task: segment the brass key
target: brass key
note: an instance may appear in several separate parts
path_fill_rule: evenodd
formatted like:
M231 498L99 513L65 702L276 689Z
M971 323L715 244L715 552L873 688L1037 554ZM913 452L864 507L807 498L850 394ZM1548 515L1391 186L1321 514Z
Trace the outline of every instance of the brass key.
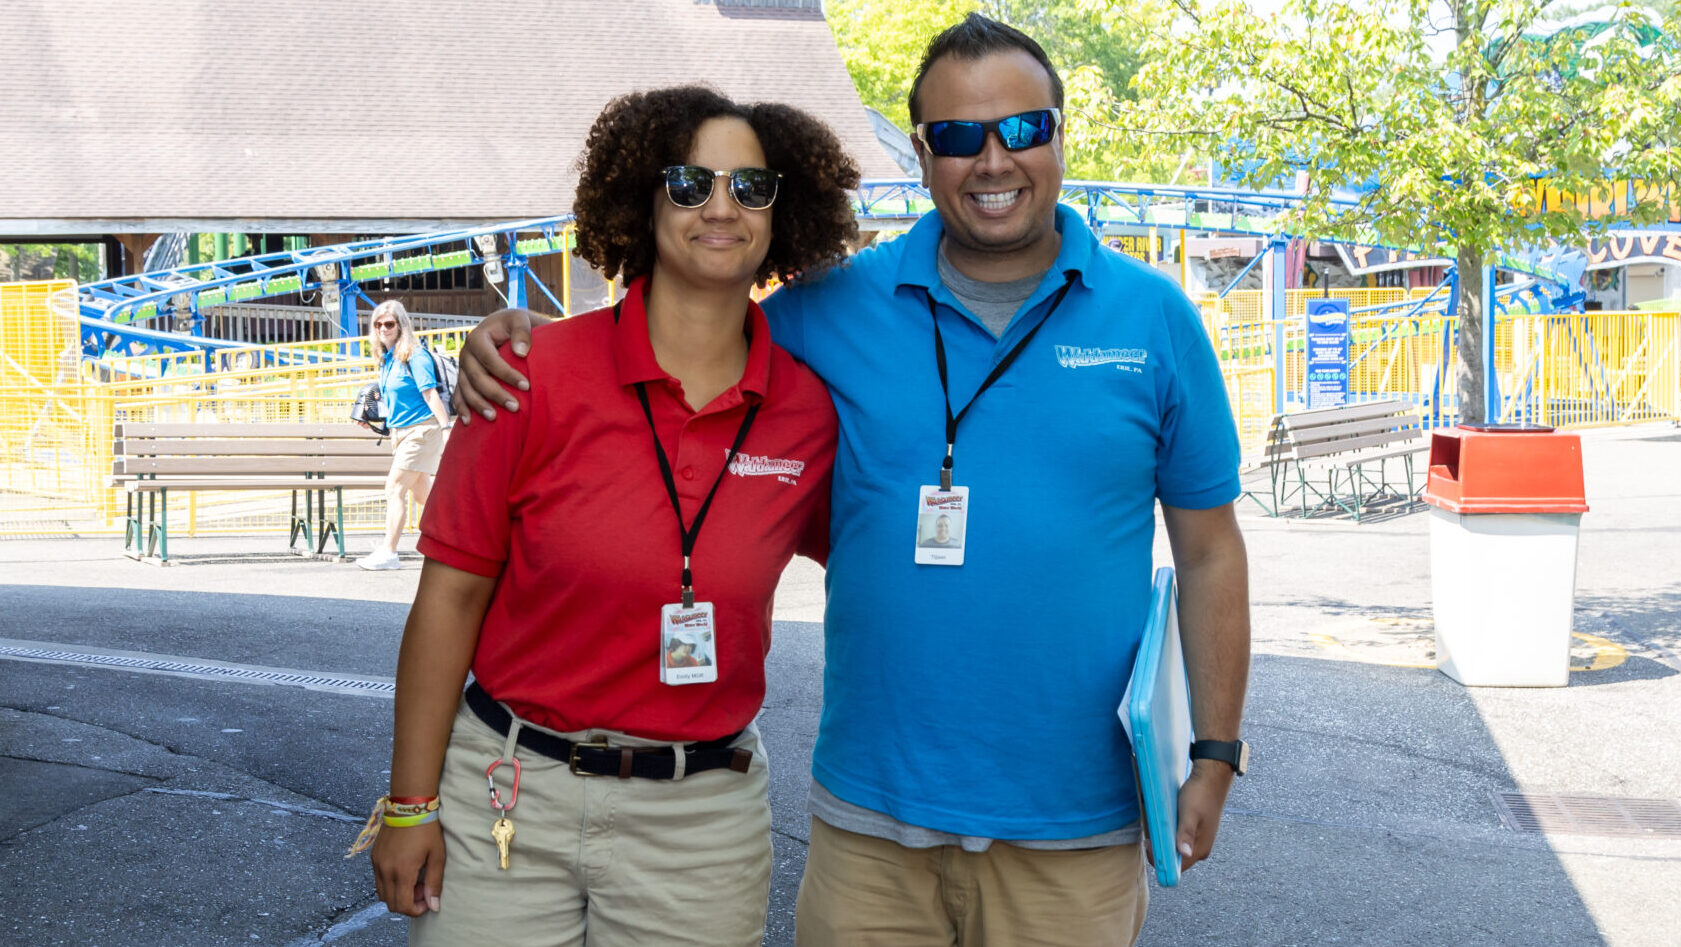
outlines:
M506 871L509 867L509 856L511 842L515 834L515 830L511 821L504 815L493 824L491 831L492 836L496 842L499 852L500 868Z

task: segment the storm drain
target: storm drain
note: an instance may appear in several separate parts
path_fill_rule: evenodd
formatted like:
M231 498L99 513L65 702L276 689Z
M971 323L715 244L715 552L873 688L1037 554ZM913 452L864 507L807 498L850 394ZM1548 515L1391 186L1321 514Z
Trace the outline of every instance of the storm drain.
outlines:
M88 651L72 651L19 643L0 643L0 657L40 662L99 667L184 676L202 679L301 687L308 689L340 693L389 697L394 694L394 682L390 679L328 674L300 670L234 665L161 655Z
M1501 822L1514 831L1545 834L1572 834L1614 837L1654 838L1681 838L1681 802L1667 799L1647 799L1496 792L1494 798Z

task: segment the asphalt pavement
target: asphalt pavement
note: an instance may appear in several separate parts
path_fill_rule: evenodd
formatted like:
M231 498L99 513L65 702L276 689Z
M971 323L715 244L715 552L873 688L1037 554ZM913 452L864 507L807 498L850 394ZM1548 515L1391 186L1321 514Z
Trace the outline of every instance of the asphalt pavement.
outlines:
M1681 429L1651 425L1582 433L1590 512L1581 519L1570 686L1550 689L1464 687L1434 669L1427 512L1389 507L1360 525L1338 516L1272 520L1250 505L1241 514L1251 559L1255 654L1245 730L1254 747L1250 774L1236 782L1214 856L1173 889L1153 888L1143 945L1519 945L1673 947L1681 924ZM162 569L125 560L113 537L0 540L0 944L15 945L404 944L405 924L375 903L367 860L341 857L388 776L391 674L419 560L388 574L288 556L274 535L175 539L178 565ZM776 862L766 945L792 944L793 902L808 836L809 755L821 698L821 572L797 562L779 590L767 701L760 723L771 759Z

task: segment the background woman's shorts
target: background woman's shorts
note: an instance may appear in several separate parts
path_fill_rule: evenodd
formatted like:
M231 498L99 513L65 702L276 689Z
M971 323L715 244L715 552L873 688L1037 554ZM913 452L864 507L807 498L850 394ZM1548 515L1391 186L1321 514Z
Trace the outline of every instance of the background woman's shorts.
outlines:
M422 472L431 475L436 475L446 438L445 431L433 418L419 424L392 429L393 445L393 469Z

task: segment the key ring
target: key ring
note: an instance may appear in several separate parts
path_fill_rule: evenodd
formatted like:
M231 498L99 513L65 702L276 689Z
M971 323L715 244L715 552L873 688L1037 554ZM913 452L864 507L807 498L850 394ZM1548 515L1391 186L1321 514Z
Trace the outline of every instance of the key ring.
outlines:
M511 759L514 769L514 777L510 792L510 798L506 805L502 804L493 776L495 769L507 761L499 758L488 767L485 773L489 789L489 796L492 807L504 813L511 810L516 805L521 771L521 764L516 756Z

